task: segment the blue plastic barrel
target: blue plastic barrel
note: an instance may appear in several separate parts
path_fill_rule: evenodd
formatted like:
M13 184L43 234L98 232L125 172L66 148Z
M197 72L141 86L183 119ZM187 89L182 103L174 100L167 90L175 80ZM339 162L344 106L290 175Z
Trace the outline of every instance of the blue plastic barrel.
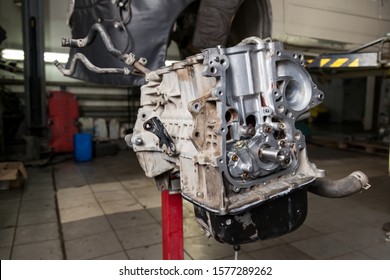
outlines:
M79 162L90 161L92 158L92 135L88 133L78 133L74 135L74 157L75 161Z

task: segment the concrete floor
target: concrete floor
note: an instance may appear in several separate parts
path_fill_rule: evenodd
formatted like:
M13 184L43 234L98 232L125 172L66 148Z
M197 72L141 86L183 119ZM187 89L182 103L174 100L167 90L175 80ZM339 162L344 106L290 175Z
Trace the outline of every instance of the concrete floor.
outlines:
M70 160L44 168L28 168L29 178L27 186L23 189L17 190L0 191L0 259L161 259L162 254L161 235L161 208L160 195L151 179L146 179L132 151L122 151L118 154L110 157L99 157L88 163L76 163ZM387 175L388 162L387 158L314 146L308 146L309 158L320 168L326 169L330 178L337 179L345 176L355 170L361 170L369 176L372 187L368 190L347 198L337 199L328 199L309 194L309 207L308 216L304 224L294 232L275 239L243 245L239 258L246 259L390 259L390 242L386 242L382 226L386 222L390 222L390 179ZM204 236L202 231L195 221L191 205L184 202L184 215L185 259L233 259L233 250L231 246L219 243Z

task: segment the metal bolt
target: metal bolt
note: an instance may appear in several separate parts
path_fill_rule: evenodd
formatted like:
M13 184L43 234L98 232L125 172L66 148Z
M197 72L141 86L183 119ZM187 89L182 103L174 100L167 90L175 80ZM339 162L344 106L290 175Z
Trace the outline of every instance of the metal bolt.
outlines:
M231 159L236 162L237 160L238 162L239 158L237 154L233 154L235 155L232 155Z
M149 123L145 123L145 128L148 130L152 128L151 124Z
M269 133L272 131L272 127L268 126L266 126L263 128L264 132Z
M290 163L290 159L288 158L284 160L285 165L286 164L289 164Z
M242 178L245 180L249 178L249 176L248 172L245 172L242 174Z
M279 123L278 126L278 128L282 130L286 129L286 125L283 123Z
M238 149L244 148L246 144L246 142L242 140L238 141L234 144L234 146L237 150Z
M134 141L134 142L136 145L140 145L144 142L143 141L141 137L136 137Z
M279 146L282 147L284 147L286 143L284 140L280 140L279 142Z

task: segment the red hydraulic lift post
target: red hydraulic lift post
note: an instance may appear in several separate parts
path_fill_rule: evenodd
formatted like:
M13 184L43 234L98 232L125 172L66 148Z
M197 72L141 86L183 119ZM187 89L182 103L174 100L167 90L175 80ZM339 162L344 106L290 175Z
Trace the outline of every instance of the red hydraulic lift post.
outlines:
M163 260L184 260L184 252L183 229L183 216L182 201L182 197L180 193L171 193L167 190L163 191L162 192L162 241L163 245L162 249L163 253Z

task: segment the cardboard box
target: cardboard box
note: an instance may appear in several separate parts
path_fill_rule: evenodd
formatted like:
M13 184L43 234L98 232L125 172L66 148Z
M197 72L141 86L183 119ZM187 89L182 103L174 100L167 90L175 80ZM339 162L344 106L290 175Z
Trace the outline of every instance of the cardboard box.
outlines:
M22 162L0 162L0 189L5 190L5 189L20 188L24 183L27 179L27 172Z

